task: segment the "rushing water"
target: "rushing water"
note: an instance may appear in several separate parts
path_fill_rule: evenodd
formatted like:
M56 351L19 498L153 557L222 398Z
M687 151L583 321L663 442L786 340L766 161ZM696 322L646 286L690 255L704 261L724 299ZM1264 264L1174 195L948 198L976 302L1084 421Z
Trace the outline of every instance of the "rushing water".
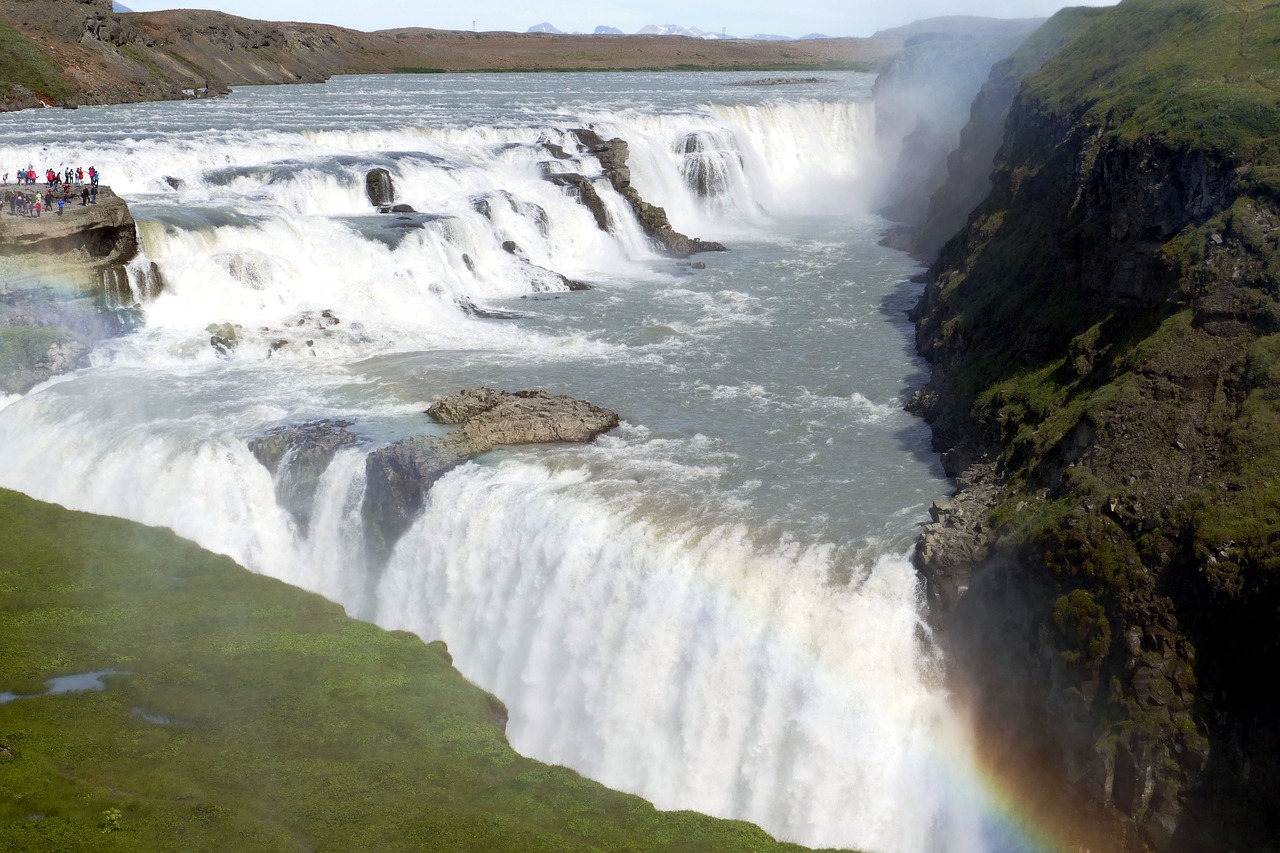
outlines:
M908 552L930 502L947 491L923 425L901 412L904 393L920 378L902 311L913 296L910 259L875 243L883 223L863 209L876 164L869 75L836 73L813 85L733 87L743 74L380 76L338 79L326 85L241 89L226 100L40 111L0 117L0 168L95 164L137 216L146 259L159 265L165 290L145 300L145 326L96 350L92 367L5 402L0 412L0 484L69 506L165 526L248 566L341 601L352 614L447 642L461 671L508 703L513 746L656 802L750 820L791 841L892 851L984 850L984 804L969 790L964 746L933 673ZM360 514L365 454L392 439L434 429L420 412L432 398L474 384L566 392L621 412L623 427L591 445L497 450L445 476L385 567L365 567ZM271 477L245 443L271 427L324 417L346 417L366 443L340 452L323 477L305 534L277 503ZM591 155L558 161L541 142L577 149L566 131L583 126L629 141L633 184L685 233L726 243L732 251L698 256L707 268L657 255ZM591 177L609 212L609 232L547 175L572 171ZM365 197L364 174L388 168L408 217L374 214ZM228 357L213 350L207 326L231 323L239 344ZM519 312L517 319L477 319L463 304ZM568 293L560 276L591 283L593 291Z

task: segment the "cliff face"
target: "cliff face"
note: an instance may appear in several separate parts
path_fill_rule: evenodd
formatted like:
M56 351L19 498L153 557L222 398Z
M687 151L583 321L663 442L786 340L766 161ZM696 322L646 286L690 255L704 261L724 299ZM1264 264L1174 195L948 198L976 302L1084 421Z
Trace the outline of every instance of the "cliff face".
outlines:
M1070 792L1061 825L1097 831L1068 834L1096 849L1220 850L1273 848L1280 840L1274 804L1280 794L1280 714L1270 699L1280 660L1275 624L1280 607L1280 152L1280 7L1259 2L1130 2L1101 13L1022 87L1008 112L990 194L942 249L916 313L919 349L935 364L934 378L912 403L934 426L936 444L963 489L957 501L936 506L919 555L939 625L952 654L956 688L974 705L992 761L1034 790Z
M996 62L972 102L967 121L959 135L959 144L949 151L945 161L945 179L927 201L927 213L911 237L910 248L916 255L931 261L948 239L964 225L970 212L990 193L995 156L1002 142L1004 125L1014 98L1026 77L1037 70L1103 11L1089 6L1066 9L1037 29L1009 56Z
M910 33L900 51L887 61L875 84L877 148L886 156L886 194L880 201L882 215L898 221L916 223L924 218L931 194L946 180L946 160L968 118L967 107L988 77L994 63L1009 55L1042 22L1038 19L1006 20L974 18L941 18L933 26ZM931 21L918 24L925 28Z
M96 204L82 205L78 195L62 214L47 210L38 218L10 215L6 197L0 215L0 394L24 393L49 377L85 366L95 341L125 333L135 325L139 290L154 291L160 286L154 269L126 269L138 252L136 225L125 202L106 187L100 187ZM0 198L26 189L10 186Z

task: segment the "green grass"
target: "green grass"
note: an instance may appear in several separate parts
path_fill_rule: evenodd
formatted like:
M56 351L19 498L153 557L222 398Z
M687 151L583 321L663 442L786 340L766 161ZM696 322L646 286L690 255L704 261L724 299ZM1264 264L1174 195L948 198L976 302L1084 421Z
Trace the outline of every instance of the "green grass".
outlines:
M1114 133L1126 139L1156 138L1172 149L1189 148L1236 158L1280 162L1280 7L1266 0L1127 0L1099 19L1027 83L1030 96L1054 110L1083 111L1097 121L1105 121Z
M7 851L184 850L764 851L789 849L753 825L686 812L660 812L640 798L611 791L569 770L522 758L509 747L499 723L500 703L458 675L444 646L347 618L340 607L202 551L165 531L74 513L0 490L0 690L29 696L54 677L113 668L106 691L19 699L0 706L0 846Z
M12 94L15 86L23 86L34 94L56 102L65 101L72 92L56 66L28 39L7 23L0 21L0 99Z

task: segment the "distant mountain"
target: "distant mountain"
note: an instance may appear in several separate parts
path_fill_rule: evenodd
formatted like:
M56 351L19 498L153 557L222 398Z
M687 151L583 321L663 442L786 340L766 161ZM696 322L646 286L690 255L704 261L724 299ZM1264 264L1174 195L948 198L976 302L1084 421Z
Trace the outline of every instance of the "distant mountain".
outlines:
M647 25L636 32L637 35L675 35L706 40L736 39L738 37L722 32L709 32L696 27L685 27L674 24L665 25Z
M636 31L636 35L667 35L694 36L689 30L683 26L672 24L666 25L647 25Z
M801 36L798 40L807 40L828 39L833 37L820 33L812 33Z
M797 40L789 36L773 34L757 34L741 37L730 34L723 30L719 32L701 30L698 26L688 27L676 24L656 25L650 24L636 31L637 35L679 36L704 40L790 41ZM544 22L529 28L526 32L536 33L567 34L548 22ZM605 25L598 25L591 34L598 35L626 35L624 31L616 27ZM827 39L831 37L818 33L811 33L801 38L806 40Z

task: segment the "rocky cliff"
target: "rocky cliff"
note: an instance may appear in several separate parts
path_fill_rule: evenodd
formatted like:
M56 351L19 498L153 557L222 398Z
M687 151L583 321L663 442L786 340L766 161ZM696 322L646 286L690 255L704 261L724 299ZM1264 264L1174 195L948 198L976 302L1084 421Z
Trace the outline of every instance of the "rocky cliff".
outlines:
M995 157L1003 137L1004 125L1014 98L1026 77L1037 70L1103 11L1091 7L1078 7L1065 10L1032 32L1013 53L993 64L986 80L972 101L967 120L959 134L959 143L938 167L946 176L940 187L935 180L924 182L917 188L912 205L904 211L914 214L919 224L909 240L909 249L930 262L948 239L964 225L970 212L989 194ZM927 200L919 198L920 192L932 188L933 192Z
M933 379L912 404L933 426L937 448L962 489L956 500L936 505L919 554L937 624L950 651L955 689L976 711L985 752L1067 839L1090 849L1257 850L1280 846L1280 712L1272 701L1280 653L1280 297L1280 7L1255 0L1228 4L1201 0L1129 1L1100 13L1020 87L1004 122L989 195L941 250L916 311L919 350L934 363Z
M11 215L8 197L24 191L29 197L35 188L8 186L0 196L0 338L0 394L23 393L52 376L84 366L95 341L119 335L133 328L138 320L137 305L143 291L153 294L161 287L155 268L126 268L138 252L136 226L125 202L105 186L100 188L95 204L82 204L78 197L60 213L46 210L39 218Z

